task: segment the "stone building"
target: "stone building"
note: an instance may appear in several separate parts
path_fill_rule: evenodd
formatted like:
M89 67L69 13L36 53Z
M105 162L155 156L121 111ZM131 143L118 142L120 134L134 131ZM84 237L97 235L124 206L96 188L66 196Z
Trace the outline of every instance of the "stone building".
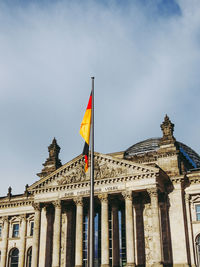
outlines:
M95 266L107 267L132 266L200 266L200 156L189 147L182 143L177 141L173 135L174 125L167 116L161 125L162 137L149 139L134 145L123 152L108 154L95 153ZM82 154L62 166L58 156L60 149L55 139L49 147L49 157L44 164L44 169L37 175L41 178L30 186L26 186L24 194L14 196L10 187L7 196L0 198L0 267L59 267L87 267L88 250L89 171L85 174Z

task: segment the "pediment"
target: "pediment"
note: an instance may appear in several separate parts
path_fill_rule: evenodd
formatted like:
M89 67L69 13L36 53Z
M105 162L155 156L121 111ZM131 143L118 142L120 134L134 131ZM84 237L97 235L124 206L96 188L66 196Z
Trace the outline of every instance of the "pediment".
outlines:
M198 203L197 202L199 203L200 201L200 195L196 195L191 197L191 201L194 203Z
M112 156L99 153L95 152L94 159L94 177L95 181L98 180L107 179L117 177L117 178L127 176L131 176L136 175L134 176L142 177L158 173L159 169L155 167L152 167L141 164L136 163L126 160L117 158ZM29 191L42 188L55 187L62 186L68 184L76 184L89 181L90 179L90 167L87 173L85 173L84 168L84 160L82 155L80 155L57 170L48 176L41 179L28 188Z

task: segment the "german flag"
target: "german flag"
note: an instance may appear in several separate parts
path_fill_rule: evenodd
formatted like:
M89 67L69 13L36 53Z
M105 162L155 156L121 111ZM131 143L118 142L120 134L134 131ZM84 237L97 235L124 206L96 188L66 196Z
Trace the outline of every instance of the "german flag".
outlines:
M80 135L82 136L85 141L84 150L83 148L83 153L85 161L85 172L87 172L88 168L88 159L89 151L90 133L91 120L92 110L92 94L91 92L90 96L86 111L81 124L80 131Z

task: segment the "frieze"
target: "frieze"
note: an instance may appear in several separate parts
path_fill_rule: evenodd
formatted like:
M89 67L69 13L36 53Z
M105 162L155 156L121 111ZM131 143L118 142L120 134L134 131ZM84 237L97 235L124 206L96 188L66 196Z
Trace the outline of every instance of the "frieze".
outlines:
M108 187L112 186L113 184L120 183L125 183L123 182L138 180L148 178L152 178L156 179L157 177L157 173L145 173L147 174L128 175L129 176L120 177L116 177L108 179L96 180L95 179L94 185L95 187L99 186L108 185ZM88 182L90 181L87 181L83 182L72 184L59 185L55 186L51 186L43 188L38 188L34 189L33 194L33 195L37 194L41 194L47 192L55 192L59 191L59 192L78 189L79 188L81 189L88 188L90 183Z
M67 192L63 193L65 194L60 194L60 198L70 198L78 196L89 196L90 194L90 190L88 189L84 190L76 191ZM101 193L120 191L124 189L124 186L107 186L109 187L99 188L95 188L94 190L94 194L97 195L100 193L101 195Z

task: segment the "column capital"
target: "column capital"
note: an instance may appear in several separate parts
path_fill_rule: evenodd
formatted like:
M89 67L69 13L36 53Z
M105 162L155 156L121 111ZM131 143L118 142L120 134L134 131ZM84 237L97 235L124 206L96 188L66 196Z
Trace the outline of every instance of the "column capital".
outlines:
M52 202L53 206L56 208L61 208L61 200L56 200Z
M26 214L22 214L18 217L20 217L20 224L21 222L26 220Z
M83 206L83 198L81 197L77 197L73 199L76 205L79 206L77 205L82 206Z
M2 218L3 224L8 222L9 220L8 216L3 216Z
M41 210L40 203L39 202L36 202L32 203L32 205L35 211L40 211Z
M98 197L101 202L108 203L108 194L106 193L101 193L103 194L99 194Z
M153 197L157 197L158 195L158 190L155 186L155 188L151 188L147 189L147 191L148 193L151 198Z
M185 200L188 204L190 200L190 194L185 194Z
M132 200L132 191L124 191L123 193L122 191L122 196L123 196L125 200Z
M43 211L47 212L47 206L45 204L42 209Z
M8 216L3 216L2 218L3 224L4 227L5 223L8 223L9 221Z

